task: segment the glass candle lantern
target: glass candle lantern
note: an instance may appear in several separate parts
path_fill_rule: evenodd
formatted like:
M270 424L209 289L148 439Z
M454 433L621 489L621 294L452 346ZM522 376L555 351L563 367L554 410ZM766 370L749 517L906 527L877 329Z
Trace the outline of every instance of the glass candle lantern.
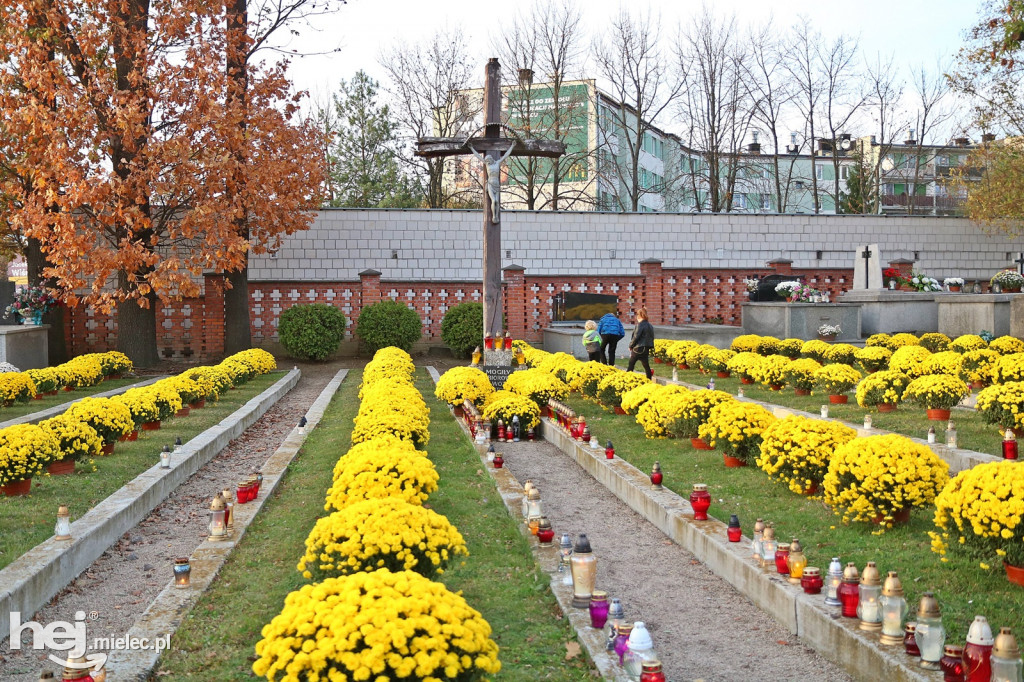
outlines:
M569 533L562 533L559 544L559 559L558 572L568 572L571 556L573 551L571 539Z
M842 581L843 573L843 567L840 561L839 557L833 557L830 563L825 580L825 590L826 594L824 603L829 606L841 606L841 602L838 598L838 589Z
M70 514L69 507L65 505L60 505L58 509L54 535L54 539L62 541L72 539L70 524Z
M762 554L762 540L765 523L760 517L755 522L753 530L753 538L751 544L751 550L753 558L759 562Z
M67 661L68 665L63 668L62 675L62 682L97 682L97 679L92 676L91 660L87 660L84 656L70 656ZM97 674L101 676L105 681L106 669L101 669Z
M527 516L527 522L532 528L534 523L539 523L540 518L544 515L539 489L535 487L528 493L527 500L528 509Z
M297 426L298 431L299 435L306 435L306 430L307 420L305 415L301 416Z
M963 647L948 644L944 646L944 654L939 663L943 674L943 682L966 682L964 666L962 657L963 653Z
M905 652L908 656L916 657L920 657L920 651L916 641L916 622L907 622L904 627L904 636L903 641Z
M623 607L619 598L613 598L609 606L608 617L606 625L606 651L614 651L615 643L618 632L617 627L626 621Z
M621 666L624 662L624 657L628 649L628 638L634 625L626 623L620 623L616 628L616 637L613 646L613 650L618 657Z
M858 589L858 598L857 615L860 619L859 629L870 631L880 630L882 625L882 615L879 602L882 588L880 574L874 561L870 561L862 572Z
M678 370L678 366L673 366L672 371L672 381L675 381L674 382L679 380Z
M593 554L587 535L582 533L578 537L570 561L570 570L573 586L573 595L572 607L581 609L588 608L591 596L593 592L596 580L596 558Z
M940 670L939 661L944 653L945 631L942 623L940 607L932 592L926 592L922 595L917 614L917 619L915 631L915 641L920 653L920 667L932 670Z
M727 528L727 534L729 542L739 543L742 538L742 530L738 515L732 513Z
M820 594L824 583L818 567L804 567L800 580L800 584L803 590L807 594Z
M532 479L528 479L524 485L521 503L521 512L525 523L529 517L529 511L528 498L530 491L535 488ZM493 451L489 451L491 459L493 457Z
M504 460L502 453L496 453L492 462L494 468L499 469L503 468Z
M538 540L542 546L547 547L552 546L552 541L554 536L554 532L547 517L542 516L539 521L537 529L537 536Z
M504 350L504 337L503 332L499 331L495 337L493 341L493 348L496 350Z
M967 682L982 682L991 678L991 655L994 645L994 640L991 628L986 618L980 615L976 616L969 629L963 653L965 672Z
M710 378L707 385L707 389L710 390L716 390L716 386L714 378Z
M500 443L505 440L505 425L503 419L499 418L497 422L497 439Z
M737 390L737 398L742 399L745 397L744 389L741 385Z
M1002 446L1002 455L1004 459L1010 460L1014 460L1018 459L1018 447L1016 438L1014 432L1009 428L1005 430Z
M226 488L222 490L221 495L225 503L225 524L228 535L232 535L234 528L234 505L232 502L232 495L230 489Z
M653 489L662 489L663 475L659 461L655 461L650 475L650 479Z
M995 638L994 647L991 653L991 682L1022 682L1022 672L1024 666L1018 646L1010 628L1003 627Z
M183 445L181 437L176 437L173 450L173 454L177 455L182 452Z
M257 471L254 475L255 479L255 497L258 497L263 480L263 476L261 471Z
M774 533L774 529L771 525L767 525L762 533L760 566L767 569L774 565L777 546Z
M800 584L801 579L807 563L807 559L802 550L802 546L797 538L793 538L790 544L789 555L787 561L787 565L789 573L789 582L793 584Z
M893 646L903 643L904 634L902 623L909 610L897 572L890 570L885 580L879 600L882 617L882 633L880 639L880 644Z
M947 423L947 427L945 435L946 437L946 446L952 448L957 448L957 431L954 426L954 422L950 419Z
M476 346L472 353L472 366L479 366L482 356L482 352L480 346Z
M171 453L170 446L164 445L160 453L159 458L160 462L159 464L160 468L165 469L171 469Z
M662 670L662 663L658 660L643 661L640 682L666 682L666 678Z
M174 587L180 589L188 588L190 584L190 578L191 568L189 558L179 558L175 560L173 567Z
M927 443L932 444L936 443L936 432L934 426L930 426L927 433L926 440L927 438Z
M592 595L589 605L589 614L592 627L596 629L603 629L608 619L609 608L609 604L607 600L607 593L603 591L595 590Z
M775 564L776 570L779 574L788 576L789 569L788 566L788 559L790 551L790 547L789 543L779 543L776 550L775 557Z
M708 520L707 512L711 504L711 498L706 484L700 483L693 485L689 500L694 513L694 520Z
M605 449L605 453L606 459L613 459L615 455L615 450L612 441L608 440Z
M213 541L225 540L226 536L225 511L224 502L219 494L214 497L209 509L209 514L208 529L209 533L208 540Z
M872 417L869 413L864 416L863 428L868 430L872 429L873 424Z
M592 438L591 434L589 430L589 426L585 425L582 430L581 437L582 442L588 444L591 442Z
M653 642L647 629L643 622L637 621L634 625L627 641L627 649L623 658L623 666L627 674L633 682L639 682L643 663L658 660L653 647Z
M844 617L851 618L857 618L857 608L859 601L859 573L854 562L849 562L844 570L842 580L837 591L837 596L841 604L841 612Z
M511 422L510 427L512 434L512 438L513 442L520 442L521 438L521 423L519 419L518 415L514 415Z
M489 334L484 337L484 347L489 350L494 348L494 338Z
M820 414L821 418L827 419L829 416L829 409L828 405L822 405L820 409Z

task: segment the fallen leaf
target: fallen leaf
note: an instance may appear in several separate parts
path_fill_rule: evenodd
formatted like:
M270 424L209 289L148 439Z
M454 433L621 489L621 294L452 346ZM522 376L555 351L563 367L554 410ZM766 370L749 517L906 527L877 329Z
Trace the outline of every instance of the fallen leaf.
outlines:
M565 642L566 652L565 660L571 660L577 657L581 654L581 649L579 643L575 641Z

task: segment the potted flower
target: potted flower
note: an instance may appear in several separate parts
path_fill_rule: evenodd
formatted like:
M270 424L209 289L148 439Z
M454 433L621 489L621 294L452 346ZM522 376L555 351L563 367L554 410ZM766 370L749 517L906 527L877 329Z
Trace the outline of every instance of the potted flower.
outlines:
M833 325L828 323L824 323L818 327L817 332L819 340L830 342L834 341L841 332L841 327L838 325Z
M1015 382L1024 381L1024 354L1002 355L996 360L992 371L994 382L999 383Z
M949 466L928 447L903 436L891 434L853 439L838 447L833 454L823 482L824 502L835 509L845 523L852 521L873 522L885 528L908 519L911 508L929 506L947 483Z
M846 364L852 366L856 361L856 355L858 348L850 344L844 343L829 344L825 353L825 358L829 364Z
M34 397L40 400L44 395L51 394L55 394L60 387L58 374L54 368L46 367L47 368L29 369L25 373L35 386L36 395Z
M571 390L579 392L591 400L597 400L597 388L600 380L611 373L622 371L611 366L595 361L579 362L567 369L565 382Z
M760 278L756 277L751 278L746 278L743 280L746 290L748 294L752 294L757 291L758 287L760 283Z
M693 446L698 449L710 449L710 445L698 437L700 428L708 419L712 410L720 404L734 400L732 396L722 391L714 390L699 390L685 394L685 398L682 402L679 410L671 416L666 425L668 431L681 438L690 438Z
M505 424L511 424L514 417L518 417L523 434L539 423L540 409L534 401L526 397L507 391L496 391L486 402L482 411L482 416L493 424L497 424L499 419L503 420Z
M989 342L989 349L1001 355L1009 355L1024 352L1024 341L1012 336L1001 336Z
M756 352L761 336L752 334L743 334L734 338L729 349L738 354L745 352Z
M797 415L792 415L771 424L762 434L762 442L756 464L771 478L781 480L795 493L811 495L815 493L825 477L833 451L839 446L848 442L857 436L855 430L837 421L828 421Z
M739 352L731 359L727 362L727 370L732 374L739 375L741 383L746 384L752 384L754 381L752 374L755 368L762 360L761 356L754 352L746 351Z
M627 391L623 393L620 402L621 409L628 414L638 414L638 410L650 399L652 395L664 386L649 381L645 381L635 388Z
M155 421L159 418L159 409L153 396L147 387L131 388L119 395L110 399L124 405L130 411L133 423L133 431L141 428L143 424Z
M930 532L933 551L944 556L949 549L973 554L993 562L1002 561L1009 581L1024 587L1024 511L1019 503L1020 490L1024 489L1024 468L1012 460L979 464L961 472L944 487L935 500L936 510L934 520L938 532ZM991 565L981 560L980 566L987 570Z
M943 283L950 292L960 292L964 284L963 278L955 277L944 278Z
M349 505L368 499L380 499L397 498L412 504L422 505L436 489L439 475L432 461L421 453L393 444L384 444L374 448L364 448L357 451L355 446L335 465L333 484L327 493L324 508L327 512L341 511Z
M37 388L27 372L7 372L0 374L0 404L6 407L12 405L16 402L29 402L37 393Z
M934 292L941 291L941 286L937 280L931 277L915 272L906 280L906 284L916 291L921 292Z
M811 358L803 358L791 361L783 370L784 380L786 384L793 387L796 395L801 396L810 395L815 383L815 373L821 368L821 364Z
M815 388L829 395L830 402L834 404L845 404L848 400L847 392L855 386L861 379L861 374L851 366L844 364L829 364L815 372Z
M895 289L900 287L905 281L898 269L889 267L883 270L883 278L884 286L890 289Z
M34 424L19 424L0 429L0 492L7 496L27 495L30 491L32 477L42 472L48 464L61 458L59 443L48 431Z
M819 301L821 294L819 290L802 283L798 283L799 286L792 291L791 296L793 302L814 302Z
M696 341L684 340L682 341L669 342L664 351L664 362L680 369L691 369L687 362L687 356L690 351L700 345Z
M997 352L986 349L967 351L962 356L961 372L960 377L974 389L984 388L992 382L997 361L1001 358Z
M906 387L903 398L926 408L929 420L949 420L951 409L958 404L969 392L967 385L958 377L942 374L920 376L915 379Z
M804 357L811 358L821 364L827 363L827 357L831 344L819 339L813 339L803 343L801 352Z
M1020 275L1016 270L1010 269L1004 269L992 277L990 281L990 285L993 289L1000 288L1005 293L1019 293L1024 285L1024 276Z
M707 421L699 427L698 434L700 438L709 443L712 447L722 449L726 467L740 467L755 459L759 453L762 440L762 434L776 419L767 409L758 404L734 400L730 400L717 405L710 411Z
M733 351L726 349L716 350L705 353L701 361L701 366L704 371L708 373L714 373L720 378L729 378L728 362L736 355Z
M1008 429L1024 432L1024 382L1011 382L1002 384L997 384L981 390L978 394L975 409L981 413L987 423L999 425L1001 431Z
M755 350L757 354L765 357L779 354L781 343L780 339L770 336L762 336L758 338Z
M487 397L495 391L485 372L473 367L456 367L446 371L439 379L435 388L435 397L451 405L458 411L466 399L478 406L482 405ZM558 382L552 374L542 372L547 376ZM542 370L531 370L540 372Z
M626 414L621 405L624 394L643 385L652 385L652 382L648 381L644 375L636 373L617 371L609 374L600 380L598 387L598 398L603 405L613 408L616 414ZM569 388L566 387L566 394Z
M899 371L909 375L913 378L919 377L926 373L926 363L931 354L928 350L920 346L913 345L897 348L893 353L889 361L889 369Z
M927 356L924 362L924 371L928 374L944 374L957 377L961 376L963 363L963 355L952 351L941 351Z
M940 353L945 350L949 350L950 338L944 334L937 332L929 332L926 334L921 334L921 338L918 341L918 345L932 353Z
M856 392L857 403L862 407L877 407L879 412L890 412L895 411L898 404L902 401L906 387L911 383L911 378L907 375L897 371L885 370L870 374L858 384Z
M883 346L869 346L859 349L855 353L855 359L864 369L868 374L887 369L892 353L889 349Z
M801 357L804 341L800 339L792 338L788 338L779 341L776 353L795 360Z
M961 353L965 353L972 350L986 349L989 344L981 336L974 334L966 334L958 337L950 342L949 349Z
M21 287L15 294L13 302L4 310L7 316L19 315L24 325L38 325L42 323L42 315L51 308L57 305L57 299L53 298L47 290L41 287Z
M750 370L750 374L755 381L772 390L781 390L785 382L785 368L792 362L789 358L779 355L771 355L761 359L761 361Z
M50 463L47 470L52 475L70 474L74 472L75 463L85 458L95 457L100 454L103 443L96 431L86 423L66 414L62 414L52 418L40 421L38 425L58 441L60 454L58 459Z
M89 424L97 433L104 443L103 450L105 454L111 454L115 443L118 439L131 433L134 428L134 423L131 412L128 407L109 398L86 397L74 403L70 409L65 413Z
M684 387L676 385L661 386L651 393L649 397L636 411L636 421L644 430L646 438L659 438L670 437L674 435L668 427L681 412L692 391Z
M802 285L799 281L784 281L777 284L774 291L779 295L785 297L788 301L792 302L796 291L800 289Z

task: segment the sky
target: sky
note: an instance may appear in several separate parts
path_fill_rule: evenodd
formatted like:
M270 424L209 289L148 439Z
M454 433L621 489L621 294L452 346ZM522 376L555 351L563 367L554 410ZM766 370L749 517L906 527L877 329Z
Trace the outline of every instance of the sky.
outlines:
M491 42L518 11L527 11L533 2L510 0L349 0L335 15L317 17L310 26L299 26L300 34L290 46L304 52L337 52L294 58L290 74L297 87L308 91L317 101L327 101L341 79L350 79L360 68L387 87L385 75L377 61L382 51L400 42L413 43L426 39L436 31L446 28L463 30L468 38L482 78L483 66L492 55ZM962 43L964 32L977 18L980 0L714 0L711 5L718 14L735 13L741 26L751 24L762 25L770 19L781 33L788 30L801 14L809 18L827 38L845 32L859 38L862 53L867 57L892 55L905 69L922 64L931 66L955 54ZM626 4L630 11L650 11L661 18L663 43L676 33L676 27L701 11L701 3L694 0L640 0ZM585 34L598 37L623 4L618 0L581 0Z

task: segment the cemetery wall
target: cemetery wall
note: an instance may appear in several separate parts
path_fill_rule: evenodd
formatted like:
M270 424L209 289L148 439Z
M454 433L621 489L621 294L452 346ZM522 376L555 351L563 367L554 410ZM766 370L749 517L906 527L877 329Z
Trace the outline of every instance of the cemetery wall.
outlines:
M774 273L796 275L834 296L852 287L855 248L877 242L883 263L901 259L914 262L915 268L931 276L986 280L1024 248L1024 240L986 235L965 219L919 217L856 216L563 213L505 211L502 215L502 254L505 312L510 332L516 337L540 342L542 329L550 322L551 298L560 291L618 294L620 315L644 304L655 324L683 324L710 321L741 325L741 303L747 300L743 278ZM350 321L345 336L350 339L361 307L386 298L402 301L421 314L426 342L440 344L440 326L445 310L459 302L480 300L481 217L479 211L421 211L332 209L320 211L310 230L286 237L275 254L255 256L249 262L253 341L259 344L275 341L278 315L296 303L323 302L338 306ZM158 342L163 357L204 360L217 357L224 347L222 277L206 275L203 296L163 306L157 309ZM116 318L77 308L68 314L69 347L74 354L105 350L115 346Z

